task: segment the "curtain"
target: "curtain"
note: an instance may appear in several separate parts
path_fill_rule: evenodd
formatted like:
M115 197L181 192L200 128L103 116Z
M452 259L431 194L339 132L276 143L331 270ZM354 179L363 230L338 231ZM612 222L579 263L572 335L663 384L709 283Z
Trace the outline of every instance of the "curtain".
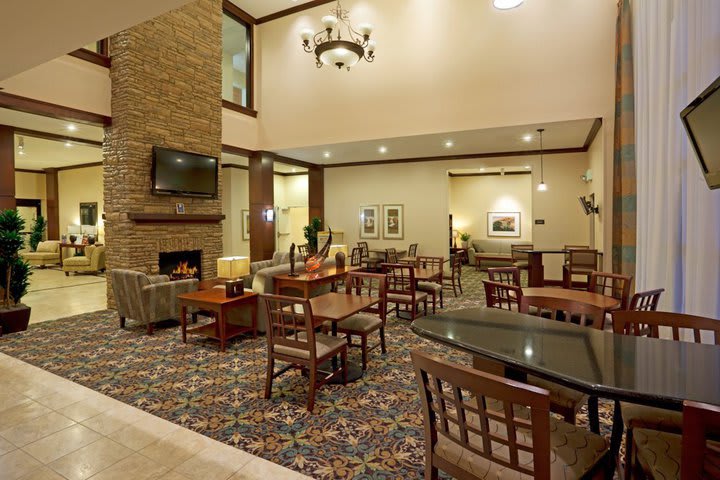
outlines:
M636 183L633 64L631 9L629 0L620 0L618 4L618 13L616 29L616 71L613 182L613 228L612 257L613 272L635 275L636 239Z
M667 291L661 301L661 309L720 318L720 191L709 191L679 118L679 112L720 75L720 0L633 0L636 134L637 199L637 290L664 287Z

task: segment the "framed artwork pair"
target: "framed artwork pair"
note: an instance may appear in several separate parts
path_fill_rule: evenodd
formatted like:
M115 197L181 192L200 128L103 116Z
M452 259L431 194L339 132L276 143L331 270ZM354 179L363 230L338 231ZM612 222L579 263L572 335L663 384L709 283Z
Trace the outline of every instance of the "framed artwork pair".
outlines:
M400 204L390 204L388 205L382 205L382 216L381 213L381 205L368 205L360 206L359 211L359 226L361 239L379 239L381 228L383 238L390 240L404 240L404 206Z

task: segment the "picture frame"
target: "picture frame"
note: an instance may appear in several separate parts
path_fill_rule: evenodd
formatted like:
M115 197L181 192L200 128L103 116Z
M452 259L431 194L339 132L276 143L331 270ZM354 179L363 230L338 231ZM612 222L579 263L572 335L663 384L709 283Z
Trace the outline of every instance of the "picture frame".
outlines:
M391 240L404 240L404 205L400 204L390 204L388 205L383 205L383 238Z
M379 205L365 205L359 207L359 215L358 219L359 223L359 239L380 239L380 209Z
M242 213L242 236L243 240L250 240L250 211L243 208Z
M488 236L501 237L521 237L521 221L520 212L488 212L487 219Z
M185 214L185 208L184 203L176 203L176 214Z

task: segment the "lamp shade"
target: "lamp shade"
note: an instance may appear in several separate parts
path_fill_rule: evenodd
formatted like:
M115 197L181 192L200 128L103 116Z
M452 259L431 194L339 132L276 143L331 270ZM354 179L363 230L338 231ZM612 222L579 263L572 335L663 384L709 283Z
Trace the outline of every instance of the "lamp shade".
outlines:
M343 252L347 257L348 253L348 245L332 244L330 248L328 256L331 258L334 257L335 254L339 252Z
M326 65L341 67L351 67L358 63L361 57L358 53L352 49L345 48L342 44L334 48L330 48L319 54L320 60Z
M217 263L218 277L223 278L229 278L233 279L247 275L250 273L250 261L249 257L236 256L234 257L224 257L218 258Z
M458 238L459 236L459 234L458 230L453 230L452 233L452 238Z

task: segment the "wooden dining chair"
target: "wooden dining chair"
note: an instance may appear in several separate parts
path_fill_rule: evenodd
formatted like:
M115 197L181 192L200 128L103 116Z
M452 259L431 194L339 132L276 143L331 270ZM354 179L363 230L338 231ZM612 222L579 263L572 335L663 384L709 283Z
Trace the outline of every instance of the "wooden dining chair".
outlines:
M578 275L583 275L586 279L586 285L581 289L585 289L589 283L591 273L598 270L598 254L597 250L585 249L587 250L575 249L569 249L569 259L567 264L563 265L563 288L569 289L574 287L573 276Z
M511 251L512 263L513 267L520 269L529 269L529 253L519 252L516 250L533 250L533 245L529 244L511 244Z
M614 309L627 310L629 305L631 287L633 276L620 274L609 273L593 271L590 275L587 291L611 297L620 300L620 305Z
M657 289L634 293L629 305L629 310L638 311L656 311L659 303L660 296L666 290L662 289Z
M613 329L616 334L622 334L660 338L662 332L671 332L673 340L680 341L684 333L691 334L694 343L701 343L704 331L715 345L720 345L720 321L714 319L679 313L650 311L612 311L612 321ZM674 433L682 432L683 421L681 412L623 402L621 402L622 415L626 430L626 462L625 479L631 478L636 465L634 429L642 428Z
M359 313L347 318L337 324L337 331L346 335L348 347L361 347L362 363L363 371L367 369L368 353L374 349L381 348L382 355L387 353L385 338L385 332L387 292L387 277L382 274L363 272L349 272L345 279L345 291L346 295L369 296L375 296L381 299L379 304L369 307ZM376 331L379 332L379 342L373 345L368 346L368 336ZM352 340L353 335L360 338L360 344L354 344Z
M483 280L486 299L486 306L489 308L497 308L512 311L519 311L519 305L523 295L521 287L506 283Z
M435 281L419 281L417 285L417 290L424 292L432 296L432 302L433 308L432 313L435 314L438 300L439 298L439 307L444 309L443 302L443 275L444 257L419 256L416 263L418 268L424 269L439 270L440 274L439 278Z
M398 264L398 256L395 248L386 248L385 262L388 263Z
M586 250L590 248L590 246L588 245L571 245L565 244L563 248L563 249L568 251L571 250ZM564 263L568 264L569 260L569 252L564 254Z
M264 397L268 400L271 396L273 379L293 368L306 370L309 374L309 388L307 410L312 413L314 406L316 389L320 387L336 376L342 375L343 383L347 384L347 344L346 339L318 333L314 330L319 327L314 318L309 300L293 297L265 294L261 294L268 321L267 329L268 353L268 363ZM318 377L320 363L339 355L341 360L340 367L321 378ZM286 366L275 372L275 361L286 362Z
M443 272L443 290L452 290L455 297L458 297L458 291L462 294L461 274L462 272L462 256L455 254L457 255L452 256L451 263L451 272Z
M604 326L604 309L591 305L565 299L537 296L523 296L520 301L520 312L537 316L547 316L553 320L558 320L562 311L565 322L571 323L572 319L577 318L581 326L589 326L602 330ZM563 416L567 422L574 424L579 410L588 400L588 396L575 390L529 374L527 383L545 388L551 392L551 411ZM596 429L599 421L595 400L593 400L592 408L589 413L591 425Z
M510 285L520 286L520 268L513 266L511 267L491 267L487 269L490 281L502 283Z
M298 251L304 262L310 256L310 252L309 245L307 244L301 244L303 245L298 245Z
M686 400L683 404L681 432L673 433L637 427L635 434L637 466L637 477L657 479L677 479L684 480L715 479L720 478L720 444L716 441L709 441L709 437L717 440L720 430L720 407L712 405Z
M382 262L382 259L376 258L370 258L369 253L369 248L368 243L363 241L359 241L357 245L362 250L362 256L361 265L368 270L373 271L378 271Z
M407 256L410 257L416 257L417 255L417 253L418 243L414 243L409 245Z
M427 293L416 290L416 284L414 267L410 265L382 263L381 266L382 272L386 275L388 280L387 289L387 305L394 304L394 309L397 317L399 313L401 304L411 315L411 320L415 320L419 312L419 305L423 304L424 308L423 314L427 316L427 307L428 297Z
M610 471L611 463L607 441L601 436L549 416L549 396L546 390L459 365L416 350L411 352L422 405L425 435L425 479L438 479L440 470L457 479L470 480L512 478L531 478L538 480L573 478L596 478Z
M351 266L362 267L362 248L358 247L354 247L352 250L351 255Z

